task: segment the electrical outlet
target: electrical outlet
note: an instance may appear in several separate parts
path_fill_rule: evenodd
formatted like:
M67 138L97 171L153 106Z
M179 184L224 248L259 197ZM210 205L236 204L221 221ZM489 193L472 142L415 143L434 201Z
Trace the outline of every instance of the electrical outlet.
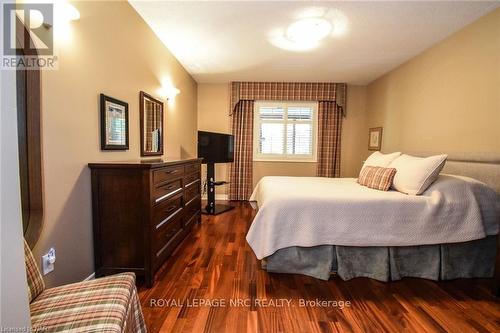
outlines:
M42 267L43 275L46 275L54 270L55 263L56 259L56 253L54 248L50 248L48 253L42 256Z

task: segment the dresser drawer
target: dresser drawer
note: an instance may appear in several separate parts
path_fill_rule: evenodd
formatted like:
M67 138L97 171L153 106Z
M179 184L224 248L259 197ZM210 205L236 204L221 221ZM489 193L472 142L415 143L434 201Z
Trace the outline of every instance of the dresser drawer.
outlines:
M191 164L187 164L185 167L185 172L186 174L194 172L199 172L200 170L201 165L198 163L193 163Z
M161 259L161 262L172 253L178 243L182 239L181 236L183 232L182 221L181 215L174 219L159 229L155 231L153 239L153 254L156 259Z
M172 220L178 215L182 212L183 207L182 206L182 194L179 194L174 197L170 199L166 200L162 202L158 205L153 208L153 225L154 229L158 230L165 224Z
M184 178L184 186L187 187L196 186L194 185L200 181L200 173L198 172L194 172L196 173L191 173L186 175Z
M183 220L184 221L183 224L184 229L189 229L193 227L195 223L199 220L201 212L199 209L198 212L190 216L186 215Z
M172 181L171 181L158 186L154 188L153 193L153 199L155 204L159 203L172 197L180 193L182 193L182 181L181 179L177 179Z
M187 226L187 224L190 224L190 219L191 221L194 216L198 216L201 212L201 197L198 195L190 201L186 202L186 206L184 209L185 213L184 214L184 225Z
M197 182L186 188L185 187L184 194L184 199L185 205L189 205L193 199L200 195L200 183L199 181Z
M160 184L166 181L174 179L181 178L184 174L184 166L180 165L181 166L175 166L162 168L157 170L153 171L153 184L155 185Z
M154 254L152 266L155 271L162 266L166 259L170 257L175 250L179 243L182 241L186 234L186 229L179 229L171 239L159 250Z

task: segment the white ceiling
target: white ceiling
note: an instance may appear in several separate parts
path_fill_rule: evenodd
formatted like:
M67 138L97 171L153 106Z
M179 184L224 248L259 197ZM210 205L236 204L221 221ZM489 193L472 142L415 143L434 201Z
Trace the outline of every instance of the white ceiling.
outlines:
M422 2L306 2L302 1L286 2L249 1L245 2L224 1L220 2L182 1L129 1L136 10L197 82L262 81L329 81L362 84L368 83L499 6L500 2L480 2L476 1L462 2ZM268 36L273 29L286 27L310 9L326 11L336 9L344 13L348 20L348 29L346 34L340 37L327 37L317 49L306 52L294 52L281 49L270 43Z

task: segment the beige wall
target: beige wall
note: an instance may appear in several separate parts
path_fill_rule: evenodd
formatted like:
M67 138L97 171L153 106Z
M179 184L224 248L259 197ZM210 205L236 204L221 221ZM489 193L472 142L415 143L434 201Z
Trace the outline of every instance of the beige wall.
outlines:
M452 155L499 156L500 152L500 9L497 9L394 70L368 85L367 107L369 127L383 126L383 150L388 152L398 150L412 152L437 153L447 153Z
M76 2L75 6L80 11L81 19L71 23L72 35L60 48L59 61L59 70L43 72L42 82L43 98L43 145L45 205L45 224L42 235L35 248L36 260L51 247L55 246L57 254L56 270L45 277L49 286L81 280L94 272L91 209L90 175L87 162L139 159L140 155L139 144L139 91L143 90L155 96L164 79L169 78L180 91L176 98L165 103L165 157L188 157L197 155L195 135L197 126L196 112L197 84L159 40L146 24L127 2ZM122 152L100 152L99 139L99 96L101 92L129 103L130 150Z
M231 134L229 111L229 89L228 84L198 84L198 98L197 102L198 110L198 130L222 133ZM229 181L228 166L230 165L226 163L217 163L215 169L216 180ZM216 190L217 199L224 199L228 193L228 186L218 186ZM202 177L204 181L206 177L206 168L203 164L202 171Z
M360 86L348 86L347 116L343 121L341 155L341 177L355 177L359 172L366 148L367 140L365 114L366 87ZM228 84L206 84L200 83L198 87L198 129L219 132L230 133L229 102L229 91ZM262 177L270 175L293 176L316 176L316 163L280 162L254 162L253 178L255 185ZM227 164L219 164L216 169L217 179L227 179ZM225 194L226 189L217 189L217 194Z
M357 177L360 171L365 155L368 143L368 139L366 119L367 119L366 100L367 90L365 86L358 86L348 85L347 98L347 116L344 118L342 131L341 154L341 168L340 177Z

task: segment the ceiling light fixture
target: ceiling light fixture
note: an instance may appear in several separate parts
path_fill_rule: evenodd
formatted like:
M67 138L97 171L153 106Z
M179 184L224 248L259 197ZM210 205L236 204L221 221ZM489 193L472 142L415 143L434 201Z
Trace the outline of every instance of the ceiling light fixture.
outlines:
M332 25L326 19L320 18L306 18L297 21L289 25L286 31L286 38L293 42L301 44L314 44L318 42L328 36L332 30Z
M268 34L268 38L271 43L277 47L283 49L296 52L302 52L311 50L320 46L323 40L329 37L340 37L346 33L348 25L347 17L339 10L335 9L320 7L315 7L304 10L296 16L297 20L286 27L287 28L280 27L273 30Z

